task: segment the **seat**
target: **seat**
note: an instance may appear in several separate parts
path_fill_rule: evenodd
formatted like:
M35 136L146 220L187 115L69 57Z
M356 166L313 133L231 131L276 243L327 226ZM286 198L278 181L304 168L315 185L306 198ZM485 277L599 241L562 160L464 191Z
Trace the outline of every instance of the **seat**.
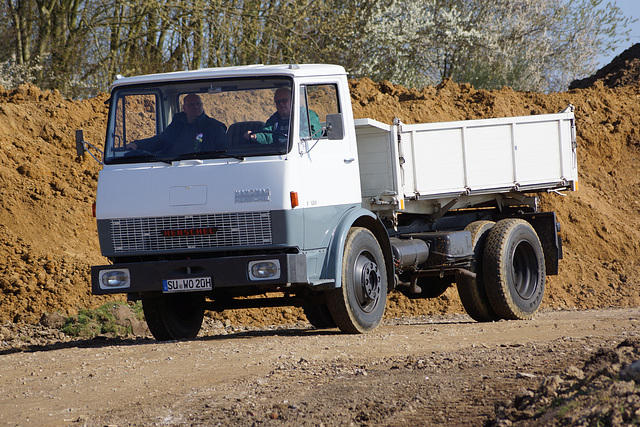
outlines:
M237 122L230 125L227 131L227 135L228 135L232 145L238 145L250 143L250 141L245 140L243 136L247 131L255 132L260 130L264 128L265 123L261 121L244 121L240 122Z

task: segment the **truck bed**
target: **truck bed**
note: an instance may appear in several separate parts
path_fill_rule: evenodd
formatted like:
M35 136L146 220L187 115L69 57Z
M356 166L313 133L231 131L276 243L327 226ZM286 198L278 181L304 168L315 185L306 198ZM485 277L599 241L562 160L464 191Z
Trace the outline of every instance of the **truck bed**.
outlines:
M578 179L574 116L571 106L561 113L529 116L408 125L399 122L389 125L370 119L355 120L359 160L363 206L373 210L394 210L429 213L449 203L448 208L468 207L485 202L490 199L511 194L559 190L574 190Z

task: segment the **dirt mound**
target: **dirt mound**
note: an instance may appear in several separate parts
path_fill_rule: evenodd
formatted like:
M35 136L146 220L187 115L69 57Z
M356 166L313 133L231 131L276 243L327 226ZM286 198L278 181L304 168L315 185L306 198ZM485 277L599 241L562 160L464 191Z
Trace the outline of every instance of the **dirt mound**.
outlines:
M587 78L579 80L574 80L569 87L571 89L592 87L596 82L602 82L603 85L611 88L623 86L637 85L640 81L640 43L632 46L613 59L613 61L599 70L593 75Z
M88 264L102 261L96 239L96 226L91 214L91 205L94 200L99 166L96 162L75 162L75 128L84 128L92 141L103 139L106 95L87 101L74 102L66 100L57 92L41 91L33 86L27 85L11 91L0 89L0 211L0 321L14 320L35 321L43 311L73 312L79 308L93 304L100 300L90 296L86 290L89 277Z
M639 114L640 110L637 99L640 94L640 88L636 86L609 88L599 85L587 89L548 94L516 92L506 88L498 91L479 91L468 85L458 85L448 80L436 87L428 87L420 90L408 89L383 82L378 84L366 79L351 84L355 117L373 117L389 124L395 116L407 123L443 121L549 113L561 111L569 104L575 105L578 141L579 191L564 195L550 194L541 196L543 210L557 212L563 227L564 253L559 276L549 278L544 306L588 308L620 306L636 306L640 304L638 263L640 231L640 178L637 173L640 156Z
M581 369L571 365L564 373L545 378L537 389L527 389L520 393L512 402L498 406L496 419L486 424L492 426L545 425L550 426L563 425L567 426L588 425L632 425L637 423L640 410L640 392L638 386L640 382L640 339L626 339L614 349L599 349Z
M475 90L471 85L445 81L439 86L414 89L364 79L350 82L355 118L369 117L387 123L397 117L406 123L446 121L559 112L571 104L575 105L578 138L579 192L542 195L543 209L556 211L563 226L564 253L559 276L550 277L543 307L582 308L639 306L640 300L640 178L637 173L640 156L640 86L609 87L599 84L589 88L549 94L515 92L507 88L496 91ZM32 86L24 86L10 92L0 88L0 272L0 321L37 321L44 312L58 311L72 315L81 307L94 307L106 300L89 295L89 265L107 262L99 253L95 222L91 215L91 205L94 200L99 167L92 158L75 159L74 129L84 128L86 140L99 144L104 139L107 95L76 102L63 99L57 92L43 92ZM434 300L410 301L396 292L390 296L387 316L454 313L463 311L454 288ZM260 325L305 319L300 310L293 308L276 309L270 308L211 313L213 317L233 323Z

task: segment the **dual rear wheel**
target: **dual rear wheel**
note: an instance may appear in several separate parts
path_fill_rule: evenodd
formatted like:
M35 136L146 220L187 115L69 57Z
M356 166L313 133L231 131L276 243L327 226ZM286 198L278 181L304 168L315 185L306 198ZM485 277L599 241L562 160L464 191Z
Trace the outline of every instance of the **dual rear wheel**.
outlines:
M465 310L474 319L481 322L503 319L526 320L532 318L542 302L546 279L544 253L539 239L531 224L521 219L505 219L495 223L488 221L478 221L468 225L466 229L471 232L474 255L473 269L476 274L475 278L461 276L458 280L458 291Z

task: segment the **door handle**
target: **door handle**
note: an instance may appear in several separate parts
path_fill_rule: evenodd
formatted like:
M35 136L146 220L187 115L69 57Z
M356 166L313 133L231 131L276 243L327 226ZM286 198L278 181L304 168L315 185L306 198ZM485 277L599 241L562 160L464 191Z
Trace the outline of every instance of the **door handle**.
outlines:
M345 158L344 161L344 163L349 164L353 162L354 160L355 162L355 158Z

